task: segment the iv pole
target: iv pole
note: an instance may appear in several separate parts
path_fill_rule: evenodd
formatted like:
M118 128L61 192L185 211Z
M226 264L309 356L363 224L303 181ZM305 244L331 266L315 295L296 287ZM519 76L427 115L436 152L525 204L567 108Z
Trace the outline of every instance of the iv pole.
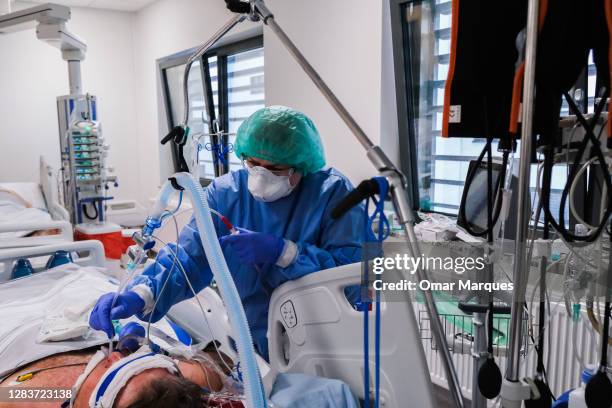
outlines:
M522 401L530 398L530 388L520 381L519 375L523 328L522 323L525 287L528 275L527 252L527 243L529 224L531 217L529 187L533 138L534 89L538 25L539 0L529 0L527 14L527 29L525 59L525 69L523 89L521 149L518 185L518 214L513 271L514 290L511 308L510 335L509 353L505 378L502 387L502 407L507 408L521 407Z
M408 186L405 176L399 171L382 150L372 142L343 105L291 40L276 22L273 15L262 0L250 0L249 3L241 2L234 3L241 9L235 11L244 14L239 14L231 19L190 57L186 66L184 76L184 111L182 124L174 128L166 138L176 135L184 138L188 136L189 99L187 88L187 81L191 64L198 58L204 54L224 35L237 24L245 20L247 15L251 21L261 21L265 24L277 35L279 39L345 123L366 151L367 156L382 176L387 178L395 210L399 221L406 233L408 247L411 256L418 257L421 253L414 230L415 217L411 206L409 202L407 190ZM423 295L435 341L440 351L449 387L456 408L464 408L464 403L460 383L457 375L432 293L424 290ZM416 276L419 281L428 279L427 271L420 268L416 272Z

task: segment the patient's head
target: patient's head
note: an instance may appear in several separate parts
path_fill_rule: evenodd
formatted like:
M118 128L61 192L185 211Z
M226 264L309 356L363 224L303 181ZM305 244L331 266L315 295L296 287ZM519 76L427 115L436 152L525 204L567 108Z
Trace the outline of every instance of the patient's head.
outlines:
M162 368L153 368L131 377L118 395L114 404L114 408L167 407L176 407L180 408L203 407L201 388L187 379L173 374ZM74 402L74 408L88 408L89 398L99 382L109 368L117 361L125 357L121 352L113 352L96 366L87 377L79 390Z
M147 379L143 380L141 386L132 390L128 389L129 383L119 396L119 402L116 406L120 408L126 407L131 408L164 408L168 407L195 408L201 408L205 406L202 396L202 390L199 386L183 377L174 376L165 371L167 375L159 376L154 373L143 372L143 376L149 374ZM161 370L159 369L150 370L151 372Z

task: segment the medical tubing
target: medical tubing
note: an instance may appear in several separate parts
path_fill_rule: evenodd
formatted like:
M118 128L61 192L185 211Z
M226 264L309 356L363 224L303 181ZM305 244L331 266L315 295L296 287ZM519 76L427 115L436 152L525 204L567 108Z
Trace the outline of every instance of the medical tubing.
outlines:
M371 304L369 293L369 289L367 289L366 298L365 302L362 302L363 324L363 330L364 336L363 340L364 356L364 408L370 408L370 372L369 365L370 367L369 354L369 308ZM363 234L364 242L368 242L368 236L367 229L369 225L368 208L369 204L369 200L365 203L364 218L364 227ZM369 288L369 273L365 261L361 266L366 269L362 272L364 272L366 288Z
M167 274L167 276L163 284L161 289L157 295L155 301L151 310L147 324L146 335L147 344L150 344L150 330L153 317L159 301L162 297L164 291L173 273L175 267L178 262L178 258L172 251L173 255L173 262ZM178 224L176 221L176 219L172 213L173 220L175 225L176 235L177 243L179 238L178 228ZM156 276L158 264L157 260L160 254L158 251L153 268ZM180 204L175 211L180 207ZM168 248L170 251L171 249L169 246ZM181 193L181 199L182 197L182 191ZM156 239L155 237L152 238Z
M181 272L191 291L201 312L209 332L210 332L213 339L216 338L216 334L213 331L203 306L191 282L187 273L182 265L179 261L176 252L164 241L157 237L152 237L163 245L168 247L168 249L177 263L178 268ZM227 370L227 372L231 372L232 368L228 366L226 362L224 357L220 353L219 348L216 341L213 341L212 343L216 353ZM153 326L152 329L156 329Z
M225 226L230 232L235 233L236 231L233 224L231 223L229 219L219 212L217 210L210 208L210 211L214 214L219 217L219 218Z
M225 304L233 331L236 338L236 343L240 360L244 373L244 384L248 408L263 408L267 407L259 370L254 356L253 341L242 304L234 282L222 252L213 223L206 196L200 184L188 173L178 173L173 176L179 184L189 192L194 209L194 214L201 239L202 246L207 258L208 262ZM172 186L167 182L162 189L171 190Z
M561 235L566 240L571 242L580 241L592 242L596 240L605 226L608 218L612 212L612 208L609 204L600 222L600 225L590 233L584 236L575 235L571 233L566 229L564 216L565 206L568 196L570 187L573 182L580 167L580 162L590 140L593 145L593 149L602 169L604 180L606 184L608 194L612 194L612 182L610 179L610 173L605 163L605 159L602 152L598 138L595 137L592 128L578 109L570 96L566 92L565 97L571 109L576 115L579 122L585 130L586 134L577 152L569 175L561 196L559 215L559 221L557 222L552 215L550 208L550 193L552 178L552 168L554 164L554 148L551 146L546 146L544 153L545 160L542 193L543 208L548 218L550 223ZM600 116L605 104L604 102L606 98L602 98L599 104L597 104L595 110L591 123L595 123Z
M578 213L575 207L574 198L575 189L582 175L588 168L592 164L599 159L596 157L592 157L579 169L574 178L571 184L569 192L569 202L571 214L573 215L577 222L583 224L588 228L592 230L598 228L590 224L585 221ZM604 215L605 211L604 206L606 203L607 190L607 186L608 185L604 184L602 190L600 208L601 213L600 217Z
M138 254L136 259L128 264L128 271L129 275L124 281L120 283L117 290L114 295L109 312L111 313L117 301L119 294L123 292L128 283L131 282L137 269L137 267L141 262L145 254L145 250L141 250ZM113 336L109 340L109 356L113 351ZM108 318L110 319L110 313Z

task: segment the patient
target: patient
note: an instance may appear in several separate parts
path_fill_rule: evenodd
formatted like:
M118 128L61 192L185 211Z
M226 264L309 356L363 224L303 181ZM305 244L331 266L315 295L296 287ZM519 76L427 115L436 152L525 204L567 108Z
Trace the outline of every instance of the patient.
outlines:
M207 403L208 398L203 389L215 392L222 390L227 377L228 371L221 368L232 362L224 355L225 363L221 361L220 355L211 350L198 352L194 359L176 358L177 373L172 373L166 368L149 368L132 376L119 391L112 406L118 408L171 407L183 408L214 406ZM10 387L74 389L75 384L80 383L73 400L73 408L89 408L89 399L112 366L121 361L126 363L138 355L127 352L113 352L108 357L102 355L98 348L90 348L86 350L63 353L44 358L20 368L0 382L0 387ZM28 403L29 408L57 407L59 402L50 402ZM23 402L9 403L0 401L0 408L22 408ZM91 372L85 369L92 359ZM20 377L28 378L22 382L16 381ZM168 357L159 357L170 362ZM96 364L96 360L102 358L100 362ZM30 379L27 373L33 373ZM81 382L78 378L83 375Z
M34 207L33 204L25 199L15 191L0 187L0 223L11 222L9 223L28 222L37 222L50 221L53 219L46 210ZM57 229L47 229L49 230L23 231L16 234L18 236L41 236L56 235L61 232ZM13 237L13 233L0 233L0 237Z

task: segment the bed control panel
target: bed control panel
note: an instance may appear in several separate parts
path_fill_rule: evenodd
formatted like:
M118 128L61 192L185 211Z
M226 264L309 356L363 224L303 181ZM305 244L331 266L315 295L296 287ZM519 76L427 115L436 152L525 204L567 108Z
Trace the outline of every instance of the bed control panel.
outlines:
M281 315L285 324L287 328L294 328L297 324L297 317L295 311L294 304L290 301L286 301L280 306Z

